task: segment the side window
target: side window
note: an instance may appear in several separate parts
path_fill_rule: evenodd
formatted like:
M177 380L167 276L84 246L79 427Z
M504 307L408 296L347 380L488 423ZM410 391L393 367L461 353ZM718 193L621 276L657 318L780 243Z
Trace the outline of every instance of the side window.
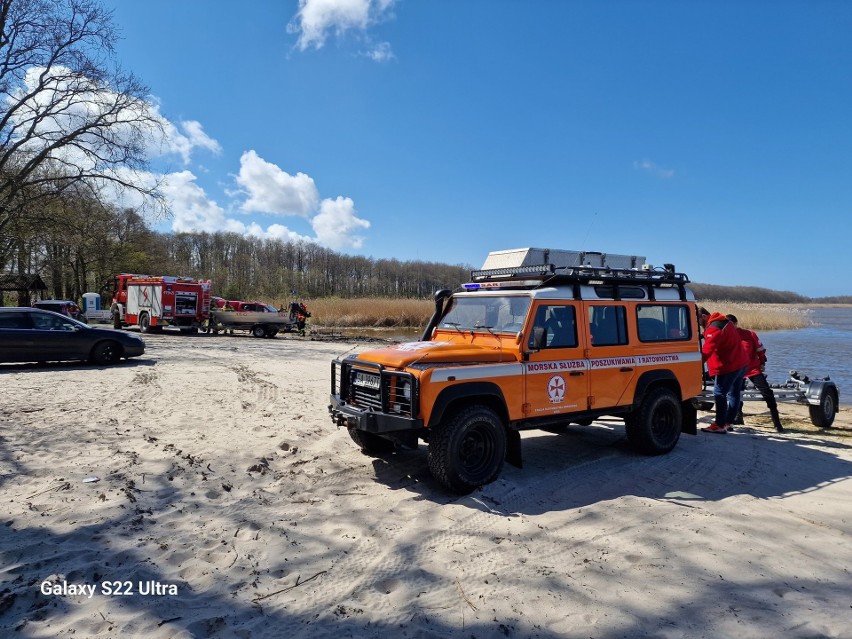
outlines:
M63 318L53 315L44 314L36 312L30 314L33 326L36 330L58 330L56 331L67 330L69 331L74 330L75 325L70 322L64 320Z
M641 342L675 341L690 340L691 334L689 308L685 305L639 304L637 308L637 319L638 337Z
M602 306L597 305L588 307L591 342L592 347L620 345L627 344L626 315L625 307L621 305L608 305Z
M25 313L2 313L0 316L0 329L26 329L30 328L27 318Z
M534 327L542 327L545 331L545 339L543 348L569 348L576 347L578 343L577 338L575 309L573 306L554 304L544 304L539 306L536 312ZM533 335L531 333L529 346L532 348Z

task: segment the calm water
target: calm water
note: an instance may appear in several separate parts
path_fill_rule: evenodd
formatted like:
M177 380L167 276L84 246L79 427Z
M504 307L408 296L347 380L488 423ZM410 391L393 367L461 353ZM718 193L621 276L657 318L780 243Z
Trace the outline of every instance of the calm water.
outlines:
M816 326L797 330L773 331L762 331L758 334L767 350L766 376L772 384L785 381L791 368L813 378L828 376L836 383L842 404L852 404L852 308L811 308L810 317Z
M790 369L794 369L812 378L830 376L837 386L842 404L852 404L852 307L810 309L810 318L814 326L806 329L778 331L761 331L759 335L767 350L768 361L765 373L770 383L782 383L787 380ZM419 339L420 331L391 331L347 331L346 333L403 341Z

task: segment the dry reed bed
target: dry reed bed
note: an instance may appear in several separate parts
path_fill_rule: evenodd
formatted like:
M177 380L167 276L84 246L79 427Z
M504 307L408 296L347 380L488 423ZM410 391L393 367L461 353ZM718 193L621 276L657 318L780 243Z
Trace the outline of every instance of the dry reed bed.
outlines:
M727 314L734 314L737 318L740 327L758 331L765 330L787 330L805 328L813 324L811 309L781 304L767 304L736 302L725 300L703 300L698 303L711 312L716 311Z
M310 322L313 326L341 328L422 328L428 321L434 309L434 302L429 300L377 298L322 298L306 302L312 316ZM805 308L781 304L766 304L735 302L724 300L702 300L698 303L712 312L716 311L735 314L741 327L756 330L786 330L804 328L812 325L811 311Z

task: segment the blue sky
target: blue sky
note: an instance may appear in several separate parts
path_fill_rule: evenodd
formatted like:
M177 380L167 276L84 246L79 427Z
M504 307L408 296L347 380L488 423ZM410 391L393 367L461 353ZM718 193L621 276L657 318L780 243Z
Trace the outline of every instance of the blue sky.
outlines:
M655 265L671 262L697 282L765 287L816 296L852 294L849 221L852 206L852 2L778 2L487 0L326 0L225 2L218 0L108 0L121 35L117 58L150 87L152 99L176 130L184 146L153 159L156 170L164 175L174 214L156 226L162 230L233 230L265 237L304 238L349 254L480 266L489 250L530 246L644 255Z

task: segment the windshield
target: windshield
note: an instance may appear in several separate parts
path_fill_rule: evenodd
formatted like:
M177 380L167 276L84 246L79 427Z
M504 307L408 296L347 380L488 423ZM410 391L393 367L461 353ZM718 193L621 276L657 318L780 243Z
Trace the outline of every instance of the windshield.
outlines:
M526 317L531 301L528 296L491 296L477 295L468 297L453 297L438 325L438 329L459 330L492 330L496 332L517 332L523 329Z

